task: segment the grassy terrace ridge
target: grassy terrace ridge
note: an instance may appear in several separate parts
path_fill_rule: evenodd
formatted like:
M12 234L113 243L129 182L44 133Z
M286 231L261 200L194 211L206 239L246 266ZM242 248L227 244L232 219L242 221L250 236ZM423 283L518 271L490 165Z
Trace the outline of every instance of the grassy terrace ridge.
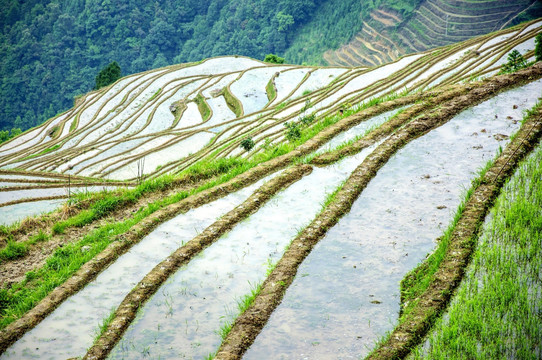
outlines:
M222 94L223 95L227 105L230 109L236 116L237 117L241 117L244 113L242 104L238 98L232 93L228 84L228 86L224 87Z
M212 111L203 95L200 93L198 93L194 100L198 107L198 109L202 117L203 121L204 122L208 121L211 117L212 115Z
M269 104L271 103L275 100L277 96L277 92L274 80L277 76L278 75L274 75L269 81L267 85L266 86L266 92Z
M542 135L542 107L539 103L525 118L520 129L506 148L494 162L483 169L479 178L475 180L464 201L460 206L452 223L441 239L437 248L425 261L407 275L401 284L402 312L398 326L377 347L367 358L374 359L403 358L417 345L446 307L455 289L460 283L478 239L478 232L490 207L493 203L505 181L511 175L518 164L538 143Z
M262 329L276 307L281 301L286 289L292 282L296 274L297 268L320 239L326 234L327 230L336 224L341 216L348 212L355 200L378 171L395 152L414 139L445 123L452 117L467 108L490 98L500 92L534 80L542 77L542 63L523 71L505 76L498 76L472 86L466 94L458 96L421 117L407 124L374 150L350 176L329 206L319 215L296 237L271 274L264 282L258 295L251 306L236 320L230 332L220 347L216 355L216 359L236 359L240 358ZM382 358L388 358L385 354Z
M445 318L438 319L427 338L428 349L417 347L409 359L474 358L510 358L537 359L541 357L539 310L542 304L540 277L539 273L542 266L542 238L539 231L542 226L542 215L540 211L542 204L542 142L533 154L522 163L512 177L504 186L491 212L491 216L484 226L464 280L453 297ZM473 318L477 319L476 323L471 322Z

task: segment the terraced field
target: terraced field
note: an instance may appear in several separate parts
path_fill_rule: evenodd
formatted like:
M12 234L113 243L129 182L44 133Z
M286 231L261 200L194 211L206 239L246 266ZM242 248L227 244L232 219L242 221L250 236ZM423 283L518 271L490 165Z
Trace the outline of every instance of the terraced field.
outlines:
M149 71L120 79L115 84L82 97L72 109L0 146L2 214L22 221L2 228L0 255L0 359L61 358L109 359L166 358L202 359L392 358L405 357L423 338L450 301L466 270L485 216L505 182L532 149L542 147L542 63L511 74L496 75L510 51L516 49L532 61L535 35L542 31L540 19L520 26L438 49L407 56L377 68L315 67L269 64L242 57L221 57ZM16 206L31 205L36 213L59 205L66 197L70 200L54 213L23 219L31 210ZM428 352L419 346L414 356L423 356Z
M509 1L427 0L421 2L411 17L405 19L396 11L388 9L376 9L371 14L371 19L363 23L363 28L349 43L334 51L329 49L323 56L328 64L338 66L376 66L390 62L401 56L467 40L471 38L505 28L517 17L532 8L541 6L535 1L529 0Z

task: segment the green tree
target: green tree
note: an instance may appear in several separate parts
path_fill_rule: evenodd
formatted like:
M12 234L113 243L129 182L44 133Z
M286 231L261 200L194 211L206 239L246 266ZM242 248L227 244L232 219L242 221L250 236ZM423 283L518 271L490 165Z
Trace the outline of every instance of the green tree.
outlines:
M19 128L12 128L11 131L11 136L9 137L15 137L21 134L22 132L23 131Z
M517 71L523 68L527 67L527 62L518 50L514 50L508 54L507 63L503 64L501 67L500 73L509 73Z
M278 23L278 29L276 29L280 32L285 32L289 30L294 23L294 19L292 15L283 13L282 11L281 11L276 14L276 19Z
M265 56L264 62L278 64L283 64L285 60L286 59L273 54L269 54Z
M113 61L99 72L95 79L96 81L95 90L96 90L113 83L121 77L121 69L117 62Z
M0 130L0 143L7 141L10 137L9 136L9 131L5 130Z
M535 57L536 61L542 61L542 33L540 33L536 36L535 41Z

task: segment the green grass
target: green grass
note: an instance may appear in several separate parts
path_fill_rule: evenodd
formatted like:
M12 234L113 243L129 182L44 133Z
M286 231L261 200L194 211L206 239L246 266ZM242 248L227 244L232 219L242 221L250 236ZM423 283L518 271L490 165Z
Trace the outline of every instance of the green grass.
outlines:
M267 96L269 102L273 101L276 97L277 95L275 87L274 82L275 77L272 77L266 86L266 90Z
M37 157L48 153L58 149L61 145L59 144L57 144L53 146L43 150L40 152L39 153L30 155L22 159L23 160L25 160Z
M0 293L0 317L0 329L4 328L32 308L55 288L63 283L76 272L79 268L106 248L119 235L125 233L136 224L156 211L166 206L180 201L190 196L227 181L238 174L228 173L221 177L189 191L182 191L170 196L159 199L138 210L133 217L122 221L109 223L88 233L80 241L68 244L56 250L46 261L44 266L32 272L31 276L27 276L25 280L15 284L11 288ZM171 175L144 182L134 190L124 190L144 193L171 181ZM81 249L86 245L85 252Z
M372 99L353 107L350 107L344 111L342 115L337 114L335 115L329 115L320 120L313 123L306 127L302 127L301 137L293 143L295 148L296 147L304 143L326 128L336 123L340 120L344 118L386 101L390 101L399 97L406 95L405 91L400 93L395 93L382 97Z
M96 341L104 334L112 320L114 319L115 315L115 310L116 310L113 306L113 308L108 315L101 322L98 327L95 331L94 342Z
M514 175L505 185L493 208L492 215L486 223L466 276L449 308L447 316L438 320L429 336L427 354L419 347L414 352L411 358L444 359L500 359L507 358L530 359L539 359L542 354L541 346L542 330L540 319L540 310L542 306L542 284L540 280L542 265L542 211L542 167L542 145L520 166Z
M152 101L153 100L161 93L162 89L160 87L149 99L148 101Z
M243 115L243 109L242 105L238 99L233 95L227 87L225 87L222 92L223 95L225 99L227 105L237 117L239 117Z
M395 118L399 115L405 111L405 109L401 109L398 111L392 116L386 119L383 123L379 124L375 124L369 127L361 134L357 135L353 138L349 140L347 140L336 146L336 147L329 151L329 152L333 152L338 151L342 149L351 145L361 139L365 137L370 133L378 128L387 122Z
M205 99L200 92L195 98L194 100L198 107L198 109L202 117L203 121L208 121L211 116L211 110Z
M223 342L230 332L233 326L234 319L238 317L242 314L251 306L261 290L263 282L259 283L258 285L254 285L249 282L251 288L249 293L240 298L237 302L238 309L238 313L233 316L231 320L224 320L221 326L217 332L217 333L221 338ZM270 272L268 270L268 275Z
M216 333L220 336L223 342L227 336L230 332L233 325L234 319L238 317L246 311L253 303L255 299L261 291L263 283L263 281L258 284L254 285L249 282L250 288L250 292L246 294L237 301L238 311L236 315L230 316L231 320L225 320L220 328ZM273 263L269 257L267 262L266 279L270 275L276 266L276 263ZM211 360L217 353L212 353L214 354L209 354Z
M23 257L27 254L28 250L28 245L25 243L17 242L8 240L7 245L0 250L0 263L6 260L12 260Z
M217 175L221 175L227 173L235 168L242 167L246 164L247 160L240 158L235 158L231 157L227 158L212 159L208 158L198 162L188 168L179 174L182 176L185 176L196 179L201 179L210 178Z
M40 230L39 233L31 237L29 240L16 242L9 239L6 246L0 250L0 265L3 261L10 260L14 260L25 256L28 252L30 246L38 242L41 242L49 240L50 236L46 234L43 230Z
M125 205L134 203L144 195L148 193L166 188L173 180L172 175L165 175L154 179L146 180L134 189L122 189L111 192L105 191L92 195L96 200L89 208L80 212L76 215L66 220L55 223L52 229L53 233L58 234L64 233L65 229L69 227L81 227L104 217L115 210ZM79 195L78 201L89 195Z
M426 290L433 280L433 276L437 271L445 256L449 245L451 235L463 213L465 209L466 204L472 195L474 191L480 184L485 174L494 163L494 158L486 163L484 167L480 169L477 177L472 181L471 186L467 191L456 212L452 221L441 237L436 249L431 255L415 268L408 273L402 280L400 285L402 308L403 315L407 315L417 302L413 301Z
M328 194L327 194L326 198L322 204L321 205L321 209L320 213L322 212L335 200L336 196L338 193L343 187L347 180L345 180L341 182L341 183L334 191Z
M76 129L78 122L78 117L75 117L72 121L70 125L69 133L70 131L70 133Z
M451 234L463 212L466 203L474 191L480 184L485 174L494 163L494 159L489 161L479 170L479 174L472 182L471 188L465 194L464 199L459 206L451 223L440 239L436 249L429 257L406 275L401 282L401 290L402 310L406 315L415 305L413 300L425 291L431 282L447 251ZM524 116L521 123L536 113L537 109L542 106L542 101L536 104L533 108L524 112ZM514 140L517 136L517 132L511 135L510 140ZM502 148L499 148L496 157L502 152Z

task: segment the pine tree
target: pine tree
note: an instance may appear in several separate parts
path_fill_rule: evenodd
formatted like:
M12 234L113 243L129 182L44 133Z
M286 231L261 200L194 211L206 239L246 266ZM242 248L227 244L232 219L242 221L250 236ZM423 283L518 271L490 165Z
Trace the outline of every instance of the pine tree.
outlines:
M507 63L506 63L501 66L501 70L500 73L509 73L517 71L526 67L527 67L527 63L525 59L518 50L514 50L508 54Z

